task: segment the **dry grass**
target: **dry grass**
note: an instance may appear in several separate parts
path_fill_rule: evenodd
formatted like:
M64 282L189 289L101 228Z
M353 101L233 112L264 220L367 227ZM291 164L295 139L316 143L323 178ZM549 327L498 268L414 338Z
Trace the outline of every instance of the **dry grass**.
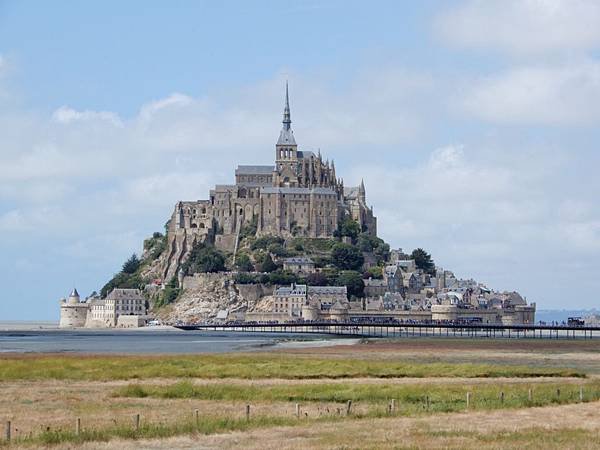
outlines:
M558 341L556 348L550 348L548 342L444 341L425 339L400 342L299 350L241 355L159 356L89 356L23 355L0 358L0 423L10 418L17 428L16 437L40 432L47 428L73 430L75 417L81 417L84 428L91 426L114 430L120 426L130 428L134 414L141 413L143 423L164 424L148 430L147 436L185 435L160 439L133 440L114 438L109 442L84 443L82 448L258 448L266 450L275 448L597 448L600 426L597 403L528 408L467 412L405 411L410 417L372 418L373 408L382 408L390 391L417 394L437 389L450 392L466 390L495 392L502 386L522 393L532 384L535 392L555 389L555 383L571 384L570 401L576 400L576 385L597 385L597 377L580 378L587 370L600 362L598 343ZM218 399L201 395L197 398L114 398L113 392L129 385L132 378L151 388L173 384L184 378L213 392L227 388L236 395ZM257 429L226 432L242 425L219 425L222 418L242 419L247 401L252 403L252 415L266 417ZM195 409L213 421L211 435L196 434L192 428L174 429L169 423L189 423ZM360 395L353 406L355 413L367 417L334 417L349 393ZM307 418L293 420L296 401L300 401ZM295 426L279 426L269 417L291 420ZM526 377L541 374L562 375L574 374L578 377ZM280 396L282 392L300 393L300 397ZM132 437L126 429L115 434ZM310 398L323 391L332 395ZM378 397L371 403L364 395ZM59 448L69 448L69 443L63 442ZM345 393L344 399L335 395Z
M345 420L332 423L313 423L291 427L277 427L210 435L180 436L166 439L133 441L118 439L106 443L100 442L87 443L79 447L86 450L97 449L119 449L128 450L168 448L173 449L227 449L242 448L250 450L317 449L485 449L600 449L600 417L597 413L598 403L583 404L522 409L518 410L441 414L415 418L391 418L355 420Z

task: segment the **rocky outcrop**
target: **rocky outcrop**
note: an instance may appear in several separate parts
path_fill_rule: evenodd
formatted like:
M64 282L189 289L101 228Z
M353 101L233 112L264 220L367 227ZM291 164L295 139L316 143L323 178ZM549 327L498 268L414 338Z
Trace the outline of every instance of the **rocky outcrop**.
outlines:
M199 273L192 276L186 276L183 280L183 290L178 300L166 308L156 311L156 316L165 321L176 321L193 322L216 318L218 311L227 310L231 316L238 312L253 311L261 300L272 293L272 287L260 284L246 285L236 284L231 273Z

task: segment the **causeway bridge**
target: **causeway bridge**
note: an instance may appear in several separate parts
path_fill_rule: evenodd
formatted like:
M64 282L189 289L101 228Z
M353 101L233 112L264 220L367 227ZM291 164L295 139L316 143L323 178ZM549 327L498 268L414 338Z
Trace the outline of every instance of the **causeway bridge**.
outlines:
M330 335L379 338L407 338L430 337L452 338L533 339L595 339L600 337L600 327L581 326L527 325L475 324L423 323L381 323L359 322L293 322L289 323L247 323L175 325L175 327L184 330L232 332L243 332L303 334L326 334Z

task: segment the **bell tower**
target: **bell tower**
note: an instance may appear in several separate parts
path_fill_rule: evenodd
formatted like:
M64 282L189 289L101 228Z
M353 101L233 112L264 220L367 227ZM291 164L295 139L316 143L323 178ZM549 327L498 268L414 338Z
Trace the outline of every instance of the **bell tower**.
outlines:
M289 102L289 95L288 84L286 81L285 103L283 115L283 125L276 146L276 169L277 175L274 179L275 186L297 186L298 182L299 168L298 162L297 145L291 127L291 116Z

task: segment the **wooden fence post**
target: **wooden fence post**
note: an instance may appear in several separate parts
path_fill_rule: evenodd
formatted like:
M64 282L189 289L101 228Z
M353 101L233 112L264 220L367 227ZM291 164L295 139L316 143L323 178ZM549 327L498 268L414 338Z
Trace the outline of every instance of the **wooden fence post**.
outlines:
M430 399L428 395L426 397L426 409L429 410L430 404Z
M77 418L76 420L75 429L75 433L76 435L80 435L81 431L81 418Z
M395 399L392 399L391 402L391 406L390 404L391 409L391 413L395 413Z
M6 422L5 438L8 443L11 439L11 422L10 420Z
M348 400L347 405L347 415L350 415L351 413L352 401L350 400Z
M248 405L250 404L246 405L246 420L249 421L250 419L250 405Z
M468 409L470 407L471 393L469 392L467 392L466 397L466 408Z
M504 404L504 394L503 390L500 394L500 400L501 404Z
M300 418L300 406L297 402L295 405L295 414L297 418Z
M199 410L197 409L196 408L194 412L195 416L196 425L198 428L199 424Z
M583 386L580 386L579 393L579 398L580 402L583 402L584 398L583 393Z
M533 401L532 389L530 387L528 390L528 401L531 402Z
M560 394L561 394L560 388L557 388L556 392L557 400L561 399L560 398Z
M134 427L136 431L139 431L140 427L140 415L139 413L134 416Z

